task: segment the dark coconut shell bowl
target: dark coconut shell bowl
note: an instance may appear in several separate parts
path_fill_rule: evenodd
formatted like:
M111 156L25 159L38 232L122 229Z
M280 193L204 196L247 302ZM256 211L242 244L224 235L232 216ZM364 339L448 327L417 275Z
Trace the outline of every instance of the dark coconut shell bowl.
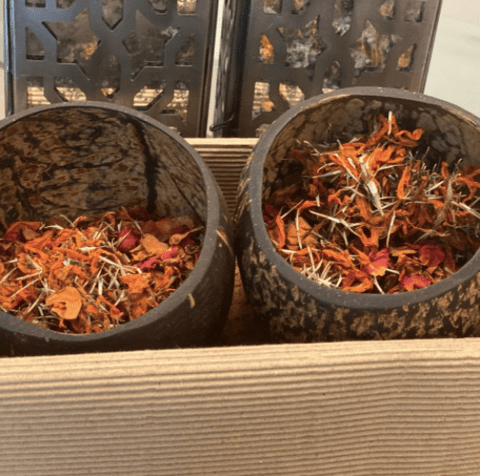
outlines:
M32 109L10 117L0 122L0 208L8 225L17 221L43 221L63 214L71 219L81 215L92 217L118 208L137 205L169 217L192 216L206 228L203 243L196 266L186 280L165 300L141 317L104 332L82 335L66 334L39 327L4 312L0 312L0 354L9 356L151 349L211 345L218 341L231 302L234 274L234 259L232 246L233 230L225 201L212 175L197 152L178 135L167 127L132 109L103 103L88 102L84 103L55 105Z
M267 232L262 213L262 201L269 197L281 172L282 160L298 140L314 143L328 142L330 136L347 137L366 132L366 117L393 112L401 129L412 131L417 128L425 130L418 146L430 146L432 154L452 165L461 158L465 163L480 167L480 119L454 105L423 95L395 89L363 87L345 89L313 98L294 107L272 124L260 139L248 162L241 179L235 220L237 229L236 249L246 295L258 314L259 324L269 332L273 340L280 342L305 342L380 339L424 338L480 336L480 252L475 253L471 259L455 273L444 279L421 289L393 294L368 294L349 292L320 285L303 276L277 253Z

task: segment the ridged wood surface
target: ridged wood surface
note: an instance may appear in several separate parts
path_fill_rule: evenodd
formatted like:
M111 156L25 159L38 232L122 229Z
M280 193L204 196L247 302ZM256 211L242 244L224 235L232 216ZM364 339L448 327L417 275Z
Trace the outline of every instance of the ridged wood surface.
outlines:
M4 358L0 366L0 474L9 476L104 475L154 475L311 476L478 476L480 469L480 342L475 339L453 340L382 341L321 344L254 346L43 357Z
M251 152L258 139L254 139L246 138L242 139L234 138L215 139L203 138L190 138L186 139L197 151L202 157L216 179L223 193L230 211L232 214L235 208L237 189L240 175Z

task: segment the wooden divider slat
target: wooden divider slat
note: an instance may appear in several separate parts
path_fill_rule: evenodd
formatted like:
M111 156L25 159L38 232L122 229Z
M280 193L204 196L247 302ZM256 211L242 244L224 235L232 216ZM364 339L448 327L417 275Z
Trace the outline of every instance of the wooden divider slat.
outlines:
M130 475L336 476L478 476L480 464L480 345L477 339L454 340L357 342L293 345L249 346L196 349L4 359L0 368L0 474L9 476L104 475Z

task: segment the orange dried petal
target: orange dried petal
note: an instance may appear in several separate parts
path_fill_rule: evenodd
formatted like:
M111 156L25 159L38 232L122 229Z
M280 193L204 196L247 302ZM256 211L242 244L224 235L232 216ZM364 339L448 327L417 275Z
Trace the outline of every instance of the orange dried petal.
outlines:
M339 190L338 190L332 194L329 195L327 200L329 207L333 207L335 205L340 205L342 204L342 200L340 199L340 195L345 191L341 189ZM316 207L316 203L315 201L315 205Z
M32 259L29 255L24 253L20 253L18 256L18 260L16 264L19 270L26 275L35 273L38 271Z
M48 306L53 306L51 310L64 319L68 320L72 320L77 318L82 306L82 299L78 290L71 286L67 286L67 287L50 295L46 298L45 303Z
M39 233L27 227L23 227L21 230L23 237L26 241L30 241L39 236Z
M151 302L148 296L141 296L141 297L131 302L131 308L130 317L132 320L140 317L150 310L151 306L150 302Z
M142 237L140 241L145 250L150 254L154 256L158 256L168 250L169 246L165 243L159 241L156 237L152 235L147 233Z
M180 233L176 233L172 234L168 240L168 242L171 246L178 245L189 235L191 231L187 231L187 232Z
M73 226L76 227L80 222L84 222L88 220L88 217L84 215L80 215L82 216L78 216L73 222Z
M464 177L460 176L455 179L455 182L464 184L469 188L470 192L470 194L463 200L467 201L471 199L475 195L476 191L480 188L480 184L469 177Z
M397 142L407 147L416 147L418 142L424 133L423 129L418 128L411 132L406 130L402 130L395 134L394 135L397 140Z
M410 167L406 166L405 166L403 171L402 176L397 187L397 197L401 200L405 199L406 193L405 189L410 186L410 182L412 175L412 173Z
M23 229L37 230L41 227L42 223L40 222L35 222L19 221L14 223L10 226L2 237L4 241L10 242L17 241Z
M352 270L347 273L345 278L342 282L341 289L345 291L360 293L366 292L370 290L374 287L373 279L367 273L357 270ZM352 284L358 281L358 284L354 285Z
M441 201L442 200L431 199L427 198L426 200L433 205L435 209L443 208L445 206L445 202Z
M354 268L354 265L348 251L340 252L328 249L324 249L322 252L322 257L339 265L345 268Z
M89 256L82 254L82 253L69 248L55 247L54 247L52 251L61 253L66 255L76 260L85 262L89 262L91 258Z
M355 232L360 239L365 248L378 248L379 244L379 237L377 232L375 228L372 227L368 229L370 233L370 237L367 237L367 236L364 231L361 227L360 227L355 230Z
M140 293L149 287L150 273L142 273L140 274L135 274L123 276L119 277L120 281L127 285L129 289L132 293Z
M30 249L35 248L41 250L45 248L52 247L53 245L52 240L54 235L54 231L52 230L48 230L42 235L28 242L28 246Z
M161 279L156 282L154 289L156 291L162 288L169 288L173 277L175 273L175 269L171 266L167 266Z
M50 260L49 254L46 253L37 248L33 247L32 247L30 243L26 243L24 246L24 250L27 252L31 252L37 255L41 265L46 265Z
M279 249L283 249L285 247L286 241L285 225L283 220L279 214L278 214L275 219L276 227L277 233L278 231L278 247Z
M301 213L302 211L313 207L317 207L318 205L317 201L316 200L310 201L307 200L297 207L297 213Z
M62 244L65 243L69 242L73 235L75 234L75 230L74 230L66 228L62 230L58 233L58 234L53 242L53 247L57 247Z
M441 175L443 179L447 179L450 177L450 173L449 166L447 162L442 162L441 167Z
M286 233L286 237L287 243L291 246L298 247L303 246L303 239L311 233L312 228L309 224L303 217L299 216L298 219L298 230L296 225L295 220L291 221L287 226ZM299 237L300 239L300 245L299 242Z
M355 197L355 202L364 221L369 222L372 217L372 211L368 202L365 198L357 194Z

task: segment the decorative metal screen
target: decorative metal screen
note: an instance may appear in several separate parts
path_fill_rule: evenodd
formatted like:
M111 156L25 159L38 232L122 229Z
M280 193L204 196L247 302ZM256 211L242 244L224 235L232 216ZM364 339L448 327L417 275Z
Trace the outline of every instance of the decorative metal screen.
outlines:
M11 90L10 111L15 112L37 105L67 101L97 100L115 102L141 110L173 128L185 136L200 136L205 134L208 100L208 89L210 77L216 10L216 2L209 0L8 0Z
M239 116L235 133L240 137L258 137L268 125L290 107L302 100L328 91L355 85L360 86L373 85L394 87L423 92L440 9L441 0L251 0L242 80L238 85L237 94L242 96L237 111Z

